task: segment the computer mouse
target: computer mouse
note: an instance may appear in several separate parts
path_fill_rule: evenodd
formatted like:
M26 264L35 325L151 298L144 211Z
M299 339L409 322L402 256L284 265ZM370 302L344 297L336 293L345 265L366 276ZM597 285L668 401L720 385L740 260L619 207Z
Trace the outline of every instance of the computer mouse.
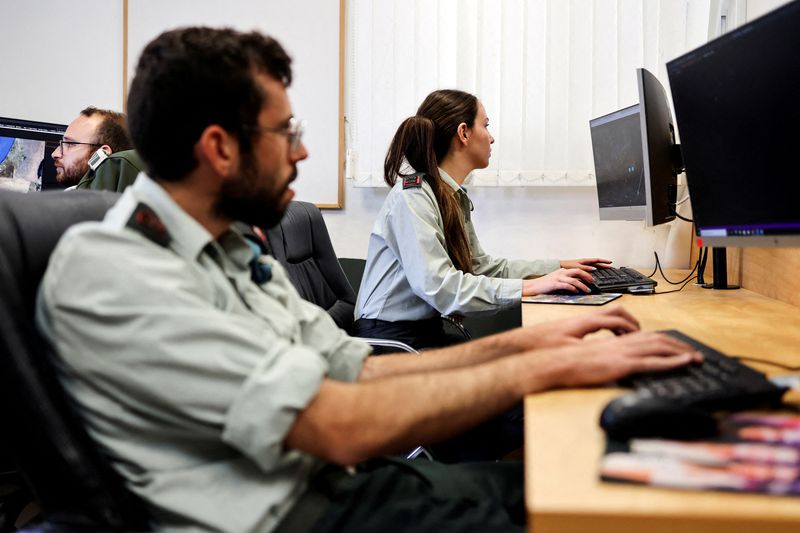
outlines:
M636 437L657 437L679 439L704 438L718 434L718 420L709 412L682 405L677 401L652 395L648 393L634 392L615 398L603 410L600 417L600 425L609 437L618 440L626 440Z
M579 289L575 292L571 291L567 289L561 289L550 292L549 294L558 295L570 295L574 296L577 295L600 294L601 292L599 288L595 284L581 280L583 284L589 288L590 292L585 292Z

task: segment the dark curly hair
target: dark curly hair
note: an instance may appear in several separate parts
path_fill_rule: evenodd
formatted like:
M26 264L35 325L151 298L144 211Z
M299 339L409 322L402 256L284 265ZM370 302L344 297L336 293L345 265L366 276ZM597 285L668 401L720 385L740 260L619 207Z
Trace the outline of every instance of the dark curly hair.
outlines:
M138 62L128 97L128 125L133 142L153 177L167 181L178 181L197 166L193 148L207 126L217 124L236 137L244 154L250 151L259 113L265 103L266 95L256 82L255 74L260 72L268 74L288 87L291 82L291 60L278 41L257 32L243 33L230 29L216 29L204 27L191 27L164 32L146 46Z

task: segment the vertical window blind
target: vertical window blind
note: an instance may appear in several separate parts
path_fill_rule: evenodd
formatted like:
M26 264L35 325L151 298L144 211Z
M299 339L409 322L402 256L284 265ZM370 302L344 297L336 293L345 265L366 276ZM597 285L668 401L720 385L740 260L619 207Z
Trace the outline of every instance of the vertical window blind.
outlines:
M638 102L635 68L646 67L667 87L665 62L707 41L718 29L713 20L719 13L719 0L349 0L348 13L347 173L357 186L383 185L383 160L391 138L402 119L412 115L429 91L441 88L457 88L477 95L487 110L495 142L489 167L473 172L472 184L489 186L594 185L593 165L588 120Z

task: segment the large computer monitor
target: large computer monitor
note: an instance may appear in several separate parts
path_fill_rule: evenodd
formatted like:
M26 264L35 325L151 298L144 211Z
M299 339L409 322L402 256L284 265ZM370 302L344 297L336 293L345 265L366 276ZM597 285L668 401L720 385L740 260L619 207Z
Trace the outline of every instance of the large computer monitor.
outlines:
M62 188L56 180L56 171L51 157L68 126L64 125L0 117L0 188L25 192Z
M667 67L681 140L698 240L708 246L800 246L800 72L800 2L794 2L768 14L668 63Z
M593 150L599 207L601 220L644 220L648 226L664 223L674 219L677 188L677 176L682 170L679 147L675 143L674 126L665 90L657 78L645 69L641 68L636 71L640 103L589 121Z

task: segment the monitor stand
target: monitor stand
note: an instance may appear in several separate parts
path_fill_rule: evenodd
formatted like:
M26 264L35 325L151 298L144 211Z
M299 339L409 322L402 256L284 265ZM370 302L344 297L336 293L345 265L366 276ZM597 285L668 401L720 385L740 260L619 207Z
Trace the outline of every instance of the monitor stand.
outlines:
M712 250L712 259L713 279L713 283L706 283L701 285L702 288L711 289L728 290L739 289L739 285L729 285L727 279L727 264L726 249L723 247L714 247Z

